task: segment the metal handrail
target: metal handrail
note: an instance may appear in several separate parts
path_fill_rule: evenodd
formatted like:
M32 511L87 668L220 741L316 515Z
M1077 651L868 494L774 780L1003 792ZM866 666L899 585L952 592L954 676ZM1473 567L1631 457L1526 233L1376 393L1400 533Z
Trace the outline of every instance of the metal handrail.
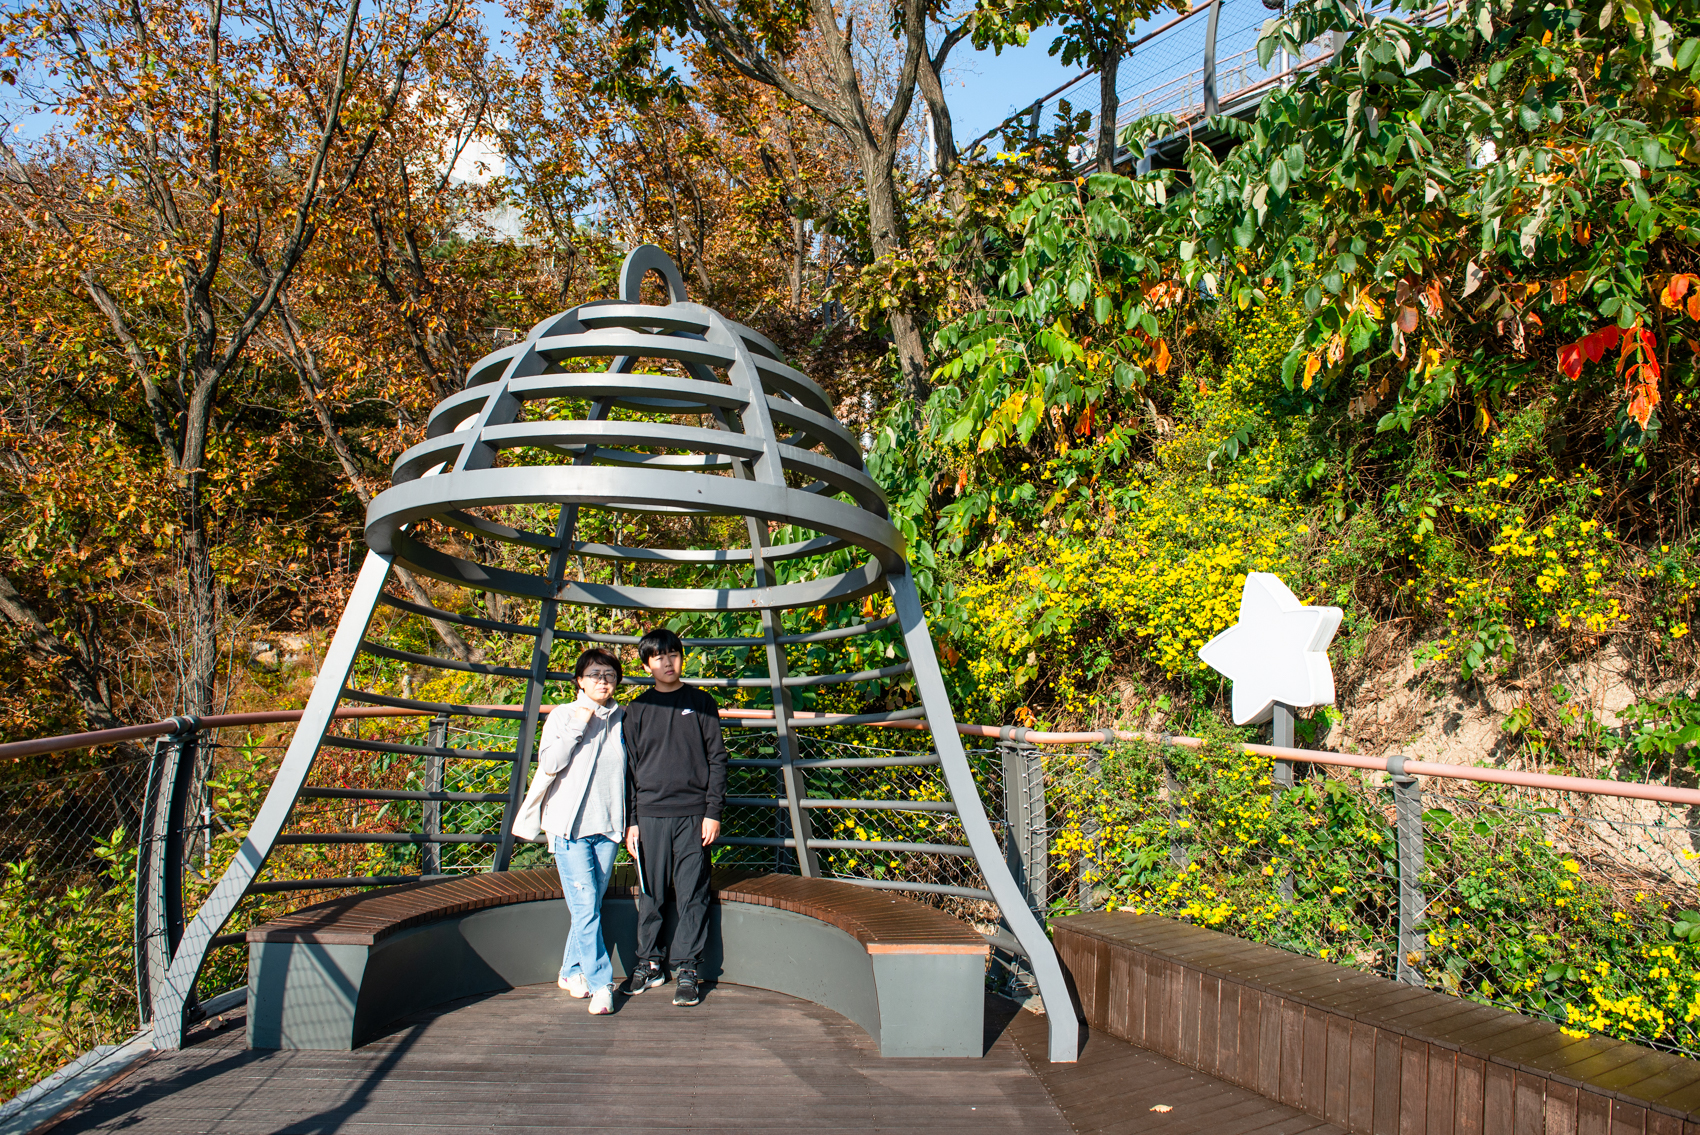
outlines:
M1089 68L1038 98L1015 114L1011 115L994 127L974 139L961 149L964 154L970 154L981 143L1049 102L1052 98L1097 75L1097 69ZM1208 11L1211 4L1204 3L1174 17L1157 28L1130 42L1123 50L1124 57L1131 55L1132 51L1183 22Z
M1385 772L1396 775L1420 775L1552 791L1563 791L1692 806L1700 804L1700 789L1411 760L1400 756L1380 757L1249 743L1242 746L1245 752L1286 761L1296 761ZM0 744L0 759L75 750L181 731L188 724L204 729L299 722L302 710L213 715L196 719L172 718L146 724ZM1014 726L996 726L956 723L960 735L1046 746L1143 741L1185 748L1201 748L1207 743L1200 738L1154 732L1111 729L1087 731L1043 731ZM346 707L336 710L337 718L371 718L433 716L429 710ZM721 718L733 724L773 720L771 710L722 708ZM924 719L864 722L870 728L931 729ZM817 718L843 721L845 716L798 711L793 715L801 723ZM546 713L556 707L540 707Z
M267 724L299 722L303 711L293 710L210 715L202 717L175 717L149 723L0 744L0 761L101 746L180 732L190 728L212 729ZM344 707L335 711L338 718L359 718L430 715L428 711Z

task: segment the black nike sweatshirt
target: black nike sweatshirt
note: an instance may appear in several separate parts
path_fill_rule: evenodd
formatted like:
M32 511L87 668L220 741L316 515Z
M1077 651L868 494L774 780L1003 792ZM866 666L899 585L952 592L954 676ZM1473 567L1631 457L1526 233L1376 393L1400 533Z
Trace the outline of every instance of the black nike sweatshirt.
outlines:
M625 706L624 735L627 764L627 814L631 817L668 817L701 816L719 821L724 804L729 757L722 738L717 702L711 695L687 685L670 692L647 691Z

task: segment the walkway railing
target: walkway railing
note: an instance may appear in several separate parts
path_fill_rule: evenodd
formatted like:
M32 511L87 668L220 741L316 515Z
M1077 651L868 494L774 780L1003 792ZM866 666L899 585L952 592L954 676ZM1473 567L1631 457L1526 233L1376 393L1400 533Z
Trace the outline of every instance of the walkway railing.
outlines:
M1262 26L1275 14L1262 0L1210 0L1167 20L1129 42L1117 73L1118 106L1116 116L1117 131L1140 118L1167 114L1176 120L1176 138L1193 136L1214 114L1249 116L1268 92L1331 60L1340 47L1340 36L1328 36L1304 45L1297 57L1280 51L1266 64L1259 61L1257 44ZM1069 115L1090 114L1087 137L1095 137L1101 110L1100 73L1090 68L1047 92L962 148L967 155L1000 133L1018 147L1029 145L1067 108ZM1418 13L1403 13L1398 17L1419 24L1447 18L1451 8L1441 4ZM1087 144L1071 155L1083 167L1091 163L1091 147ZM1117 162L1138 159L1118 143ZM1387 15L1392 9L1377 5L1369 18ZM1162 148L1168 139L1159 139L1152 146Z
M1013 872L1035 914L1114 905L1179 916L1431 986L1694 1053L1688 1003L1700 1004L1700 985L1639 990L1645 1020L1600 1011L1594 988L1621 1004L1639 955L1690 949L1692 939L1672 937L1679 911L1695 907L1698 789L1254 744L1209 745L1197 738L1120 730L1062 732L961 724L977 779ZM239 999L245 971L241 927L340 891L491 869L517 721L378 707L341 710L349 735L330 742L277 850L228 933L219 936L198 984L204 1011ZM220 742L219 731L296 721L298 711L184 719L0 746L0 759L157 738L145 775L133 760L4 791L0 838L9 859L35 863L33 881L14 878L12 900L31 887L56 894L111 870L107 823L135 832L133 1013L113 1030L146 1018L157 971L264 790L271 750L249 738ZM808 837L826 875L915 894L979 925L998 947L1007 981L1025 984L1016 943L996 925L996 910L964 847L921 720L882 721L847 742L810 731L839 717L798 713L799 767L830 819ZM796 848L778 823L769 710L724 710L734 761L722 862L763 870L792 870ZM1617 986L1531 939L1584 936L1614 958ZM542 847L520 847L512 865L543 856ZM51 817L90 816L76 828Z

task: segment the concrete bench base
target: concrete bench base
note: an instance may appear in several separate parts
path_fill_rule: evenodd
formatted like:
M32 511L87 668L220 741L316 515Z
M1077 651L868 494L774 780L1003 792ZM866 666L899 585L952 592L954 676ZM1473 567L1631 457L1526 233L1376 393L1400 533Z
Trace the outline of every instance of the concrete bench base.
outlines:
M260 927L250 935L248 1042L251 1048L350 1050L380 1035L398 1018L459 998L556 980L570 920L565 903L558 898L508 903L426 921L367 942L327 940L361 936L319 932L279 941ZM710 945L703 978L773 990L820 1004L854 1021L878 1043L883 1056L981 1056L983 1049L983 1001L986 946L965 940L941 942L864 942L843 928L815 917L723 893L711 906ZM635 965L636 901L628 895L610 894L603 907L603 929L619 980Z

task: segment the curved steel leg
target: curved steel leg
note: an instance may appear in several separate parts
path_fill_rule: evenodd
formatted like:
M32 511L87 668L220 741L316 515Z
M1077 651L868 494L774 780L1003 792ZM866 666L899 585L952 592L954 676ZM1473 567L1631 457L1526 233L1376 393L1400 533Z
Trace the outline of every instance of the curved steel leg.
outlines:
M282 762L252 826L225 871L186 929L163 980L154 988L153 1041L156 1050L181 1048L186 1006L213 937L218 934L265 863L316 758L391 567L390 558L370 551L355 583L301 719Z
M1048 936L1029 907L1005 862L986 814L959 736L912 575L906 573L887 577L933 738L959 819L985 879L1014 934L1028 955L1045 1007L1049 1028L1049 1059L1053 1062L1073 1062L1078 1059L1079 1025L1065 977Z

